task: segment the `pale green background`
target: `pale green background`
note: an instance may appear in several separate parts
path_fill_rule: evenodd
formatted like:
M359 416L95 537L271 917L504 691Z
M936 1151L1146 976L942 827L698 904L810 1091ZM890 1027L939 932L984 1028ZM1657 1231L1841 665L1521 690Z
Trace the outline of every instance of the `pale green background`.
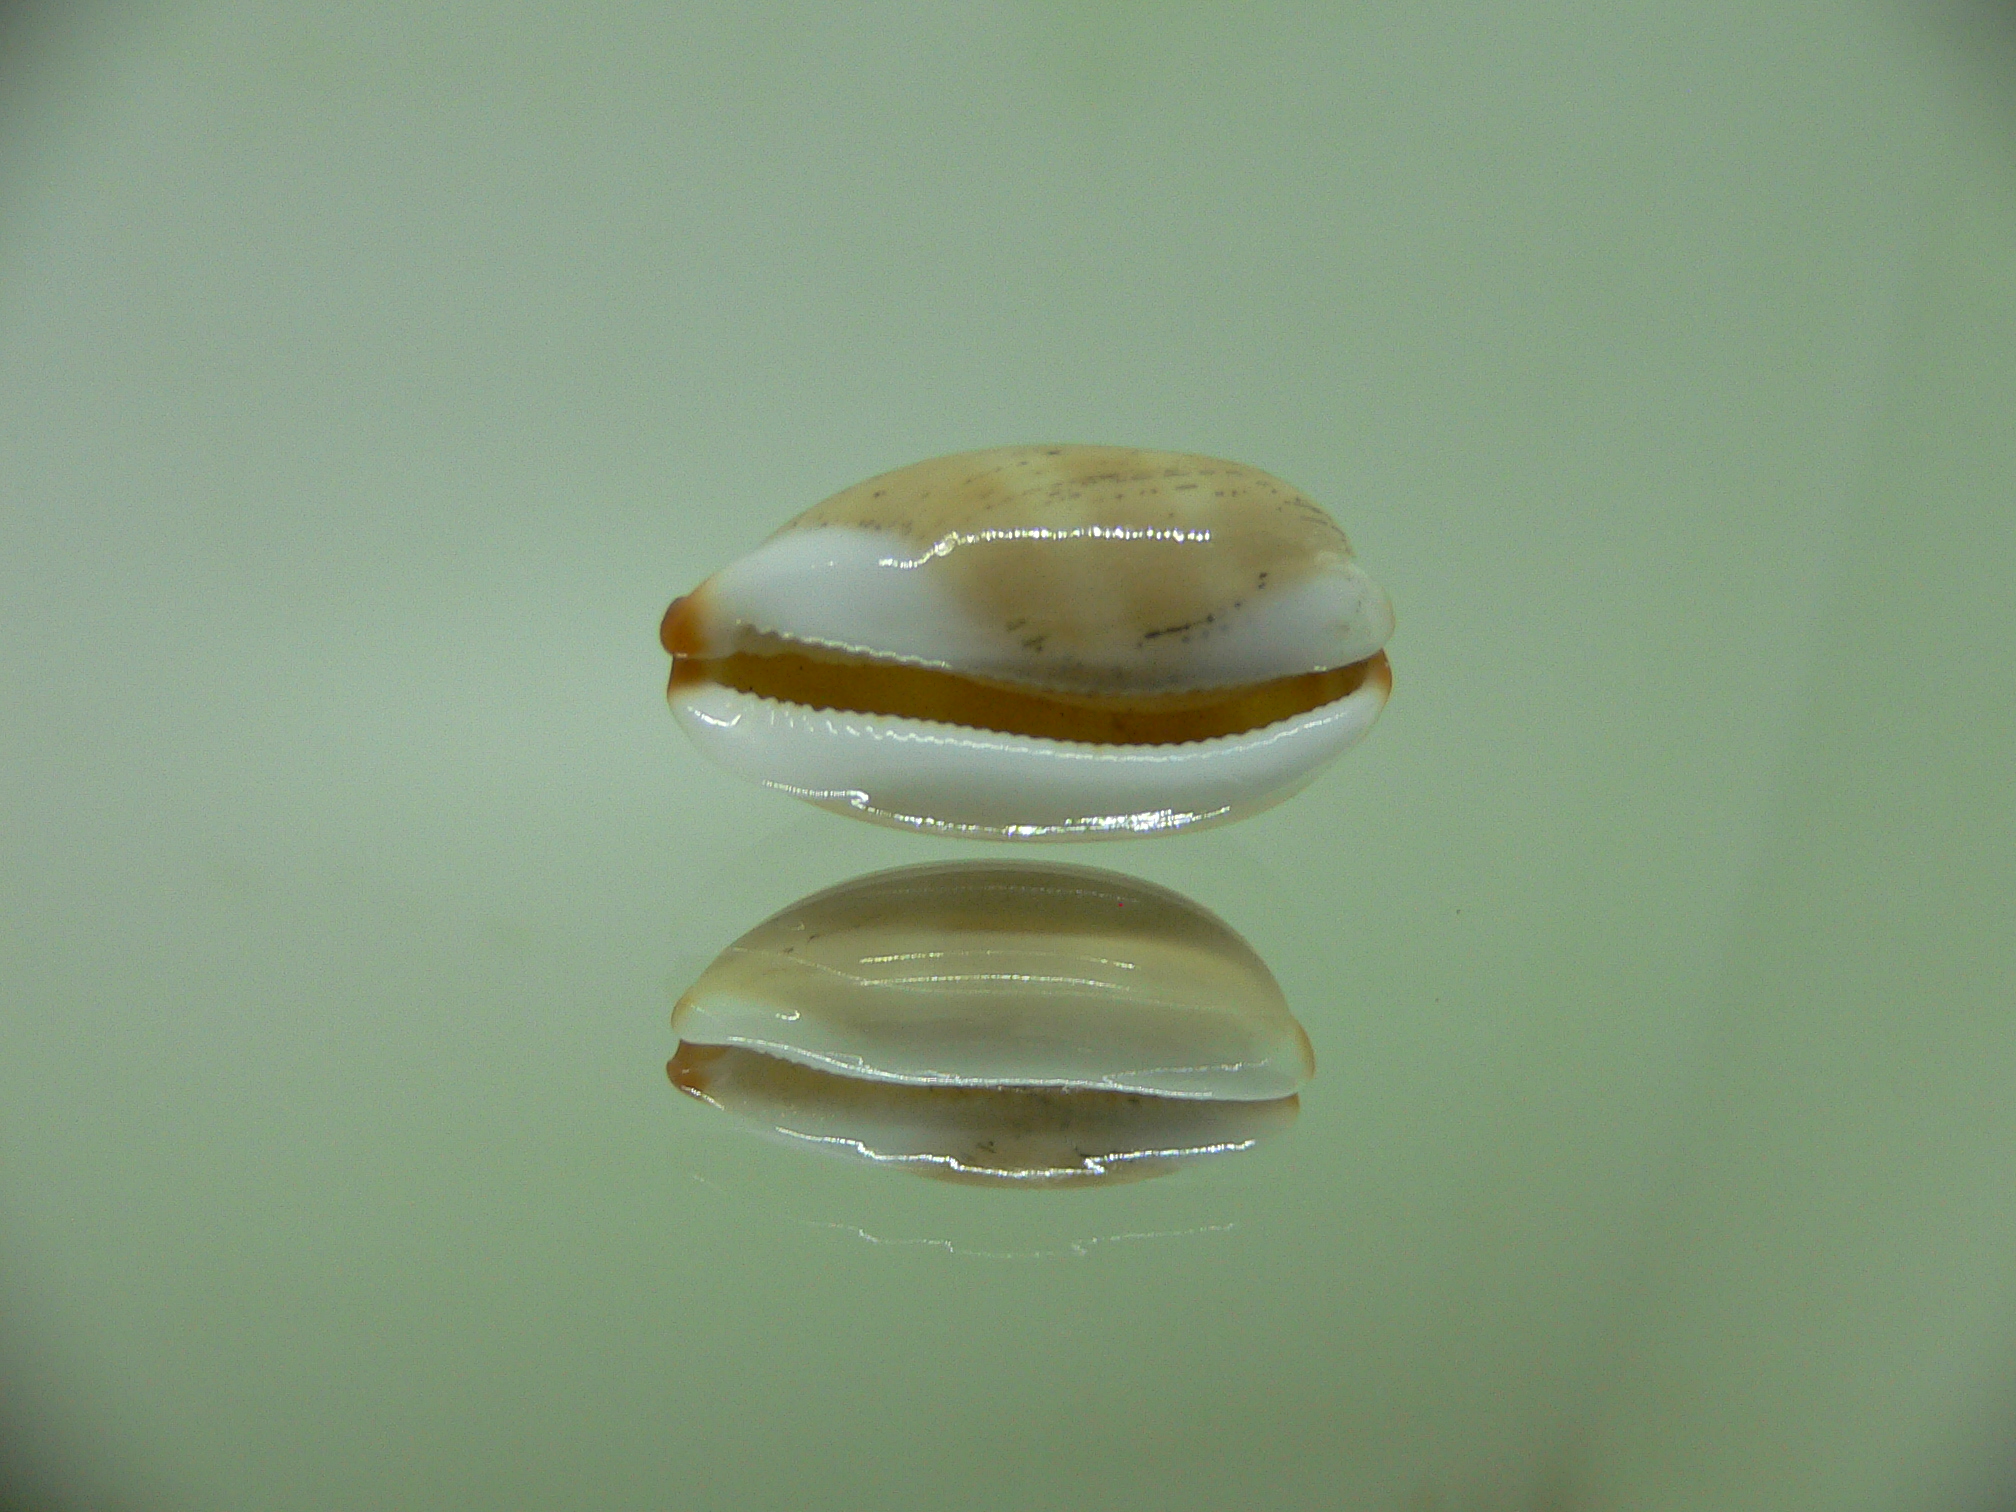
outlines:
M171 1509L925 1508L1987 1508L2016 1486L2016 21L2006 8L1761 4L734 4L192 4L28 11L0 39L0 1356L11 1471L85 1507ZM1395 700L1369 741L1301 798L1235 829L1049 853L1162 881L1221 914L1272 963L1320 1058L1293 1135L1240 1163L1092 1194L999 1195L818 1162L744 1139L664 1082L671 999L724 943L795 896L880 866L987 853L822 816L701 764L664 713L655 622L666 601L818 497L876 471L964 447L1056 438L1207 451L1269 468L1331 506L1400 607Z

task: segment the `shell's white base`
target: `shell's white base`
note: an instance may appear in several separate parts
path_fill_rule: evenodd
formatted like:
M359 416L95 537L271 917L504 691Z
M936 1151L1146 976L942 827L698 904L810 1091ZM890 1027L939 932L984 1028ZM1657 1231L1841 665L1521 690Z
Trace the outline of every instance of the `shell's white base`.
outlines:
M704 755L728 769L831 810L902 828L965 838L1035 840L1118 838L1193 829L1246 816L1291 796L1368 731L1387 700L1385 680L1373 678L1345 698L1291 719L1245 733L1173 746L1117 746L1067 742L898 717L813 709L706 683L677 688L669 699L674 713Z

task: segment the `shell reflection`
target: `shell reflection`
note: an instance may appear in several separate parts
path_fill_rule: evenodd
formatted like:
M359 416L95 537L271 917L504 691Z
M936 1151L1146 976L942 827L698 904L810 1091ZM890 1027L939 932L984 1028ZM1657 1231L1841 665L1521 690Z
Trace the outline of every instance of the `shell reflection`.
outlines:
M1111 1092L880 1083L823 1072L751 1051L683 1042L667 1070L675 1086L787 1141L952 1180L1026 1186L1086 1185L1142 1179L1191 1161L1243 1151L1294 1121L1298 1100L1293 1096L1261 1102L1216 1102Z
M1313 1072L1313 1053L1266 966L1227 925L1174 892L1109 872L1029 863L954 863L877 873L808 898L759 925L725 951L680 1000L672 1021L682 1043L668 1070L676 1086L781 1139L936 1175L1022 1185L1085 1184L1154 1175L1179 1163L1243 1150L1293 1121L1297 1089Z
M1356 564L1346 536L1321 508L1288 484L1245 465L1183 454L1097 446L1020 446L933 459L866 481L813 507L669 607L659 633L674 661L668 699L703 755L756 781L843 813L928 832L1002 839L1084 839L1164 832L1234 819L1287 798L1370 729L1392 686L1383 649L1394 623L1388 598Z

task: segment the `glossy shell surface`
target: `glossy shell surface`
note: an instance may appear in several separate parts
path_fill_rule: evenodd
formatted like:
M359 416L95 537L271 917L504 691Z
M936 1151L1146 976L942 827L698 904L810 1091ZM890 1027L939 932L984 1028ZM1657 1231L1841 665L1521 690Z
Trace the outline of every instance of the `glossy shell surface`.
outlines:
M910 829L989 838L1088 838L1158 832L1223 821L1281 801L1367 731L1391 689L1382 648L1393 627L1388 599L1356 564L1344 535L1321 509L1289 485L1248 466L1181 454L1087 446L1011 447L936 459L855 485L803 514L669 609L660 636L674 658L671 707L704 754L737 772L830 808Z
M1314 1073L1311 1045L1264 963L1230 927L1182 896L1136 879L1091 868L1000 862L914 866L868 876L807 898L759 925L725 950L676 1005L672 1024L681 1041L743 1048L856 1078L928 1086L1038 1087L1127 1092L1203 1100L1265 1100L1290 1094Z
M1032 1186L1134 1179L1199 1159L1239 1152L1293 1121L1297 1090L1314 1072L1310 1045L1263 962L1226 924L1176 893L1110 872L1028 863L961 863L910 867L860 879L793 904L731 945L679 1001L672 1021L681 1043L668 1071L676 1087L783 1141L938 1176Z

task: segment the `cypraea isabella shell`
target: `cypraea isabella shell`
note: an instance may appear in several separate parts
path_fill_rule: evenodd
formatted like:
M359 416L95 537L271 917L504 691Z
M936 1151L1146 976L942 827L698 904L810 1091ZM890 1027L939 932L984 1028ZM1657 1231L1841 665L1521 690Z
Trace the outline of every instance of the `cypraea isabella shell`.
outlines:
M670 703L703 752L727 767L829 808L919 830L997 838L1084 838L1175 830L1238 817L1286 798L1368 730L1391 688L1382 648L1393 626L1387 597L1355 564L1346 537L1322 510L1290 486L1248 466L1193 456L1106 446L1010 447L934 459L858 484L808 511L667 610L660 637L674 658Z
M1239 1150L1293 1118L1295 1090L1314 1072L1310 1045L1263 962L1224 923L1173 892L1110 872L1026 863L962 863L905 868L860 879L796 903L732 944L679 1001L672 1022L683 1044L670 1069L674 1083L780 1136L937 1174L1041 1183L1144 1176L1180 1160Z

